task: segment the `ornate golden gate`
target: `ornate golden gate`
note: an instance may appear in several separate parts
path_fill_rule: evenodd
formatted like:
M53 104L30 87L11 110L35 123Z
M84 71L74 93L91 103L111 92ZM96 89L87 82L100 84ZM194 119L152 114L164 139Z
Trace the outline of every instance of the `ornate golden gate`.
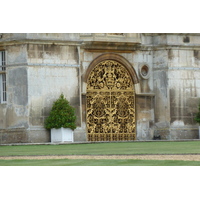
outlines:
M88 141L112 141L131 140L135 140L135 95L133 82L129 73L125 67L117 61L111 60L106 60L98 63L90 73L87 82L87 101L86 105L87 115L87 121Z

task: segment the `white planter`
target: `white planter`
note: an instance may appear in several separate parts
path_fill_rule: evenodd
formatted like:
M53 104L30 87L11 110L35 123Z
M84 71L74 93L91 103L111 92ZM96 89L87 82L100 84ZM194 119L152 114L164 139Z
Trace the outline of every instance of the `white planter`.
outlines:
M69 128L63 128L57 129L53 128L52 130L51 128L51 142L73 142L74 140L73 134L73 130Z

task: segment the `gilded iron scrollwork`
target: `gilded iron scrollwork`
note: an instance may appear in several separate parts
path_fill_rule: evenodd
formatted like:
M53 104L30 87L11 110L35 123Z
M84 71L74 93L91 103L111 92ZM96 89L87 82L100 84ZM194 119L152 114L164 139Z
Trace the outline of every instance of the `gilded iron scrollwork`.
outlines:
M129 73L125 67L118 62L111 60L107 60L101 62L94 67L89 76L87 83L87 119L88 141L110 141L131 140L135 140L135 100L134 85Z

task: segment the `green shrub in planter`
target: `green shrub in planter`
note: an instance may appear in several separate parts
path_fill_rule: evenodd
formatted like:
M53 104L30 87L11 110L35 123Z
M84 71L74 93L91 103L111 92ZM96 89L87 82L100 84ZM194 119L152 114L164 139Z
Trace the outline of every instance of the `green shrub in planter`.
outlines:
M76 121L75 110L72 106L70 106L68 101L64 96L62 93L59 98L54 102L52 108L48 117L45 122L45 128L47 129L51 129L55 128L58 129L62 127L65 128L69 128L73 130L77 127L76 126L75 121Z
M199 109L198 107L199 111L194 119L197 123L199 123L200 126L200 103L199 105Z

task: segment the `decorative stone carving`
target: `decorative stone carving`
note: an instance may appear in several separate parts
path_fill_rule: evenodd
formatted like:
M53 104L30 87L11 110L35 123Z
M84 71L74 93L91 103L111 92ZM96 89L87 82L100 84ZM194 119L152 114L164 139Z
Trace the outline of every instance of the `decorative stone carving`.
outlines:
M144 79L148 79L150 76L150 72L149 68L147 64L142 64L139 68L139 72L141 77Z

